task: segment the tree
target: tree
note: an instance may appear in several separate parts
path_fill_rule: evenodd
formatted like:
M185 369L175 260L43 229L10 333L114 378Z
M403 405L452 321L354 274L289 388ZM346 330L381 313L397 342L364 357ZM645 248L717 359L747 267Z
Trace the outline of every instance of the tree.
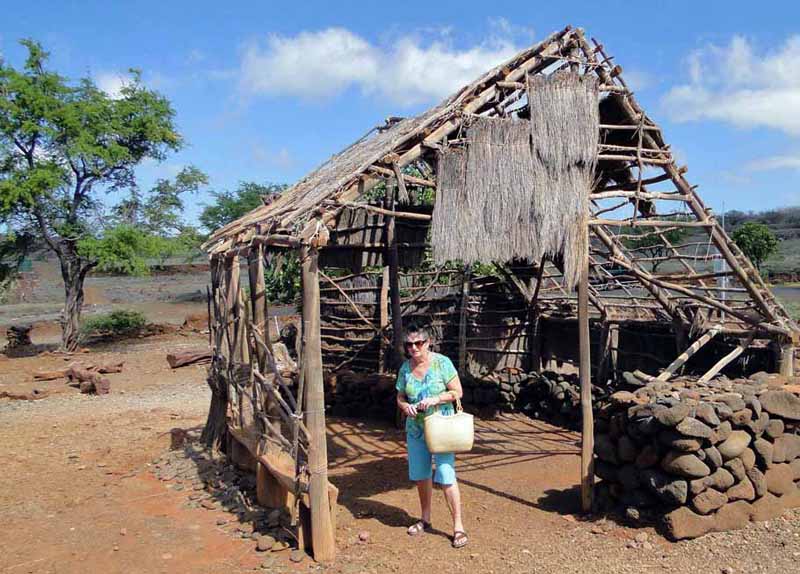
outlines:
M33 230L58 257L65 288L65 305L62 318L62 348L72 351L77 347L84 282L87 275L99 262L89 252L79 249L79 242L95 236L101 191L135 187L135 167L146 159L162 160L170 150L178 150L183 142L174 125L174 111L166 98L144 86L137 70L131 70L132 78L121 90L119 97L112 97L98 89L89 77L73 83L45 67L48 55L39 44L31 40L23 40L29 54L21 71L0 60L0 215L12 221L15 227Z
M671 252L666 242L673 246L679 245L687 235L686 228L667 228L659 233L650 228L640 227L632 227L625 230L626 233L642 235L640 237L624 239L624 244L631 250L645 253L651 260L652 271L656 272L659 266L667 260L662 258Z
M259 184L252 182L241 182L236 190L219 192L211 194L215 197L215 203L205 207L199 218L202 225L210 232L214 231L235 220L271 200L285 190L287 186L283 184Z
M14 278L26 257L34 247L34 239L29 233L13 233L0 235L0 288L9 281Z
M733 234L732 238L737 245L742 251L756 266L759 272L764 261L777 251L778 240L766 225L753 222L743 223Z
M103 238L118 245L98 246L96 237L86 244L87 251L99 249L124 255L125 251L119 251L119 239L128 239L132 242L125 247L140 260L129 266L125 261L119 261L104 270L129 274L141 274L149 268L146 259L155 257L163 261L172 256L196 252L204 239L196 227L186 224L183 218L184 204L182 196L187 193L196 191L208 182L208 177L196 167L189 166L182 169L173 180L159 179L147 194L143 194L135 187L131 189L129 195L112 208L112 222L121 229L117 232L107 228ZM131 233L131 228L135 228L136 233Z

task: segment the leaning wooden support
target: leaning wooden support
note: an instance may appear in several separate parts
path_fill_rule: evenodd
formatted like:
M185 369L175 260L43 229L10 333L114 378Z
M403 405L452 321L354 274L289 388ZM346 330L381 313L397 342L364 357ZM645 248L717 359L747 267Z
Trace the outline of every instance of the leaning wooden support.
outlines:
M336 553L328 491L327 468L327 455L321 346L320 331L320 308L318 252L315 248L304 248L301 253L303 297L302 304L304 345L303 354L303 364L305 384L306 425L310 434L308 468L310 476L309 487L313 552L315 560L323 563L333 561Z
M720 371L743 353L752 342L756 333L752 333L749 337L741 341L739 345L713 365L705 374L698 379L698 383L703 383L707 382L717 375Z
M657 381L666 381L707 343L713 339L719 332L718 328L713 328L699 338L683 352L661 373L656 378Z

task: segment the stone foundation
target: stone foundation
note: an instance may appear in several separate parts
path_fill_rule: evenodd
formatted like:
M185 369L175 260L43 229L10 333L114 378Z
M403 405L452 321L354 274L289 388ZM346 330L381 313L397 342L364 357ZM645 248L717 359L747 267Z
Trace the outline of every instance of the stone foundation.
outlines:
M634 515L644 513L663 520L666 534L674 539L694 538L709 532L741 528L751 520L765 520L780 515L783 509L800 506L800 397L782 388L782 379L762 374L748 379L729 380L723 377L705 384L684 380L672 383L651 382L633 391L617 391L609 397L608 403L596 409L595 468L598 479L596 501L601 511L620 504Z
M462 383L464 394L462 401L465 410L483 417L490 417L499 412L511 412L524 411L533 417L547 420L559 425L575 428L580 424L579 384L576 375L566 375L553 372L527 373L510 368L507 372L484 378L464 377ZM395 397L396 375L367 374L351 372L341 372L335 376L327 376L325 394L328 413L335 416L366 418L394 421L396 414Z

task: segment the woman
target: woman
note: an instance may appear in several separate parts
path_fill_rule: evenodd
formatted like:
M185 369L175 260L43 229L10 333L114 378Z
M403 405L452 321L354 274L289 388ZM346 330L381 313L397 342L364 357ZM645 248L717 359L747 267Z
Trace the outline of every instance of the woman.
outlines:
M453 364L446 356L430 351L430 337L426 330L416 325L409 325L405 334L405 350L409 360L405 361L400 368L396 385L398 407L406 416L406 430L410 480L416 482L421 508L421 520L408 528L408 535L418 535L431 529L431 505L433 481L442 486L453 520L453 547L460 548L467 544L468 539L462 523L460 493L455 474L455 455L451 453L431 455L425 443L423 428L425 413L438 408L445 415L454 413L453 402L463 396L461 384ZM435 460L435 472L431 465Z

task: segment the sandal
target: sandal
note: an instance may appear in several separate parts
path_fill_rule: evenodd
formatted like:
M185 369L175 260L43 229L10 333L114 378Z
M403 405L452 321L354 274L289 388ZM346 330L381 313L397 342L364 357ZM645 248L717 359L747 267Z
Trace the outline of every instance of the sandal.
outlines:
M465 532L460 530L455 532L452 540L452 544L453 548L460 548L464 546L468 543L468 538Z
M415 536L421 534L426 531L430 531L432 527L431 523L423 520L420 520L411 526L407 529L407 533L411 536Z

